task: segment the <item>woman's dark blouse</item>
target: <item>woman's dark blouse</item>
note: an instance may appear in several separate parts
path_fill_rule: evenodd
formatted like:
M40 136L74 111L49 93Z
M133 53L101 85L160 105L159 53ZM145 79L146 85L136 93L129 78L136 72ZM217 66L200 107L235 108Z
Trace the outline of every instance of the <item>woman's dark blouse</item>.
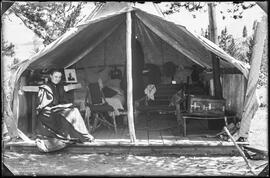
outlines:
M65 92L64 90L64 86L61 84L55 84L51 82L48 82L47 85L52 89L53 95L53 102L48 106L54 106L60 104L64 104L69 102Z

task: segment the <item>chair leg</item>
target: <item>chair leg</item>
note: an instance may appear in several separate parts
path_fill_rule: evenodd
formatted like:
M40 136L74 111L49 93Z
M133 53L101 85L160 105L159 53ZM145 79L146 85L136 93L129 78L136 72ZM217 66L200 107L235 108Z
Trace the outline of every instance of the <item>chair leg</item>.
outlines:
M106 120L105 116L102 114L100 120L109 130L112 126L113 128L113 126L110 122Z
M99 119L98 121L98 119L99 115L98 117L98 113L94 113L93 116L94 114L94 120L93 127L91 132L94 132L97 127Z
M177 127L180 132L180 128L179 125L183 126L182 121L183 123L183 119L181 113L180 105L178 102L176 105L176 109L174 113L176 115L177 121Z
M187 118L183 117L183 129L184 133L183 131L183 136L186 137L186 119Z
M114 128L115 134L117 134L117 126L115 116L114 112L112 116Z
M84 119L86 123L86 126L89 132L90 132L90 123L89 119L90 119L91 112L89 107L86 107L85 114L85 118Z
M224 116L225 126L229 125L228 124L227 118L228 117Z

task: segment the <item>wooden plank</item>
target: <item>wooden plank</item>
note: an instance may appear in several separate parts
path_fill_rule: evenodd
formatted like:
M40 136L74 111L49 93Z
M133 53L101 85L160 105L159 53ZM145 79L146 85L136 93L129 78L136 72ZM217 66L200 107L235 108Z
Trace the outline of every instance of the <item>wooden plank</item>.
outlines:
M137 139L135 145L133 146L149 146L148 139Z
M129 131L128 127L125 127L123 130L122 137L126 139L130 138L129 137Z
M144 140L148 140L148 134L147 130L143 130L139 129L140 130L136 130L136 135L137 139Z
M94 137L100 139L108 139L112 136L110 135L115 133L112 132L114 131L104 126L99 126L101 127L97 128L93 134Z
M72 90L76 89L80 89L82 87L81 83L76 83L78 84L69 84L64 86L64 89L66 92Z
M210 147L206 146L165 146L161 145L155 146L118 146L109 146L70 146L58 151L62 153L81 154L104 153L117 153L115 154L129 153L138 155L142 154L143 155L149 155L157 153L161 155L169 155L173 154L177 155L194 156L238 156L239 153L234 146L214 146ZM14 151L18 153L27 153L36 154L40 153L36 146L13 146L9 151Z
M149 138L150 140L149 133L149 128L150 128L149 124L150 124L147 116L146 118L145 116L146 126L147 138L146 138L148 142L149 146L150 145Z
M149 139L152 140L162 140L162 138L160 134L160 131L157 131L149 130L148 134L149 132Z
M171 144L175 142L176 140L174 135L172 134L171 129L166 129L168 130L163 130L160 132L163 144Z
M166 139L162 139L163 143L163 146L171 146L176 144L176 141L174 140Z
M116 135L117 138L121 139L125 139L126 138L124 134L124 132L125 128L121 127L118 127L118 133Z
M162 138L160 134L160 131L151 131L151 130L147 133L149 133L149 145L163 144Z
M242 113L244 99L245 85L245 77L241 74L233 74L235 75L229 74L225 74L227 75L223 75L223 84L222 82L223 88L223 96L225 100L226 98L226 109L234 113L239 117L241 117Z
M130 139L112 139L114 140L108 139L96 139L95 142L79 144L70 145L70 147L87 147L114 146L119 146L119 142L123 146L147 146L147 140L138 140L135 144L130 141ZM168 144L154 144L157 146L174 146L189 147L193 146L200 147L207 147L209 148L218 146L223 147L234 147L234 144L231 142L224 141L223 144L219 144L218 142L214 141L208 141L200 142L187 140L183 140L176 142L170 142L170 140L168 140ZM9 142L4 144L4 146L8 148L8 147L12 146L17 147L36 147L35 141L32 140L28 142L24 141L18 142ZM238 142L236 143L239 145L248 145L248 143Z
M36 112L36 99L37 95L34 93L30 94L33 96L31 96L32 102L32 106L31 113L32 113L31 117L32 121L31 119L32 125L31 123L32 129L32 134L34 134L35 136L36 124L37 117Z
M104 132L104 134L105 138L102 140L109 140L113 138L114 138L115 134L113 130L106 127L104 127L102 131Z
M107 139L102 139L102 142L104 142L106 146L119 146L120 144L120 140L117 140L113 139L115 140Z
M38 92L39 90L39 86L22 86L22 87L21 89L25 92ZM66 92L74 89L78 89L82 87L83 86L79 83L75 84L69 84L64 86L64 89Z
M63 152L80 154L85 153L114 153L119 154L123 153L142 154L151 154L155 153L164 154L193 155L191 156L206 155L212 155L217 156L228 155L232 156L233 155L238 157L239 153L232 143L225 146L224 145L206 144L190 143L192 142L187 143L177 144L158 144L148 145L146 140L140 141L142 140L136 140L136 144L131 143L130 139L108 140L98 140L98 138L95 142L86 144L79 144L71 145L60 151ZM13 144L9 144L9 147L6 146L6 149L10 149L12 151L21 152L26 153L24 152L33 153L40 153L36 147L35 143L19 142L15 143L13 141ZM126 144L118 144L122 142Z
M38 92L39 90L39 86L22 86L22 88L21 89L25 92Z

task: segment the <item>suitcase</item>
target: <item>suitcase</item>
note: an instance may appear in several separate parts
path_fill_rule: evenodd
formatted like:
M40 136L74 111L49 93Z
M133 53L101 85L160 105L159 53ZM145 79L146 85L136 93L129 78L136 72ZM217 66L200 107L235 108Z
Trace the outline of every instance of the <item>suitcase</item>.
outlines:
M195 115L204 116L224 116L225 114L225 103L226 103L225 99L217 99L212 96L200 95L189 95L187 100L187 104L188 112ZM213 130L221 130L225 124L226 123L222 120L208 120L208 129Z
M212 96L200 95L189 95L188 98L187 104L188 112L196 115L200 115L204 116L211 115L225 115L225 103L226 103L225 99L217 99Z

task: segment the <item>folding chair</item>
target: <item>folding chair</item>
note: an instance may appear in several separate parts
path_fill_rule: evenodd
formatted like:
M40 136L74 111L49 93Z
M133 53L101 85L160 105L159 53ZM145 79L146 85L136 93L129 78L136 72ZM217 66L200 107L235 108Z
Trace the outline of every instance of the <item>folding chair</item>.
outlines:
M114 108L107 103L105 99L104 95L98 83L97 82L95 83L89 83L87 90L87 94L85 103L86 109L85 118L86 124L90 132L94 132L97 128L101 126L102 124L110 129L110 128L114 128L115 133L117 133L117 127L114 113ZM91 129L90 128L90 117L94 118L93 119L93 125ZM109 111L113 113L111 117L108 115ZM112 118L112 122L106 119L108 118Z

